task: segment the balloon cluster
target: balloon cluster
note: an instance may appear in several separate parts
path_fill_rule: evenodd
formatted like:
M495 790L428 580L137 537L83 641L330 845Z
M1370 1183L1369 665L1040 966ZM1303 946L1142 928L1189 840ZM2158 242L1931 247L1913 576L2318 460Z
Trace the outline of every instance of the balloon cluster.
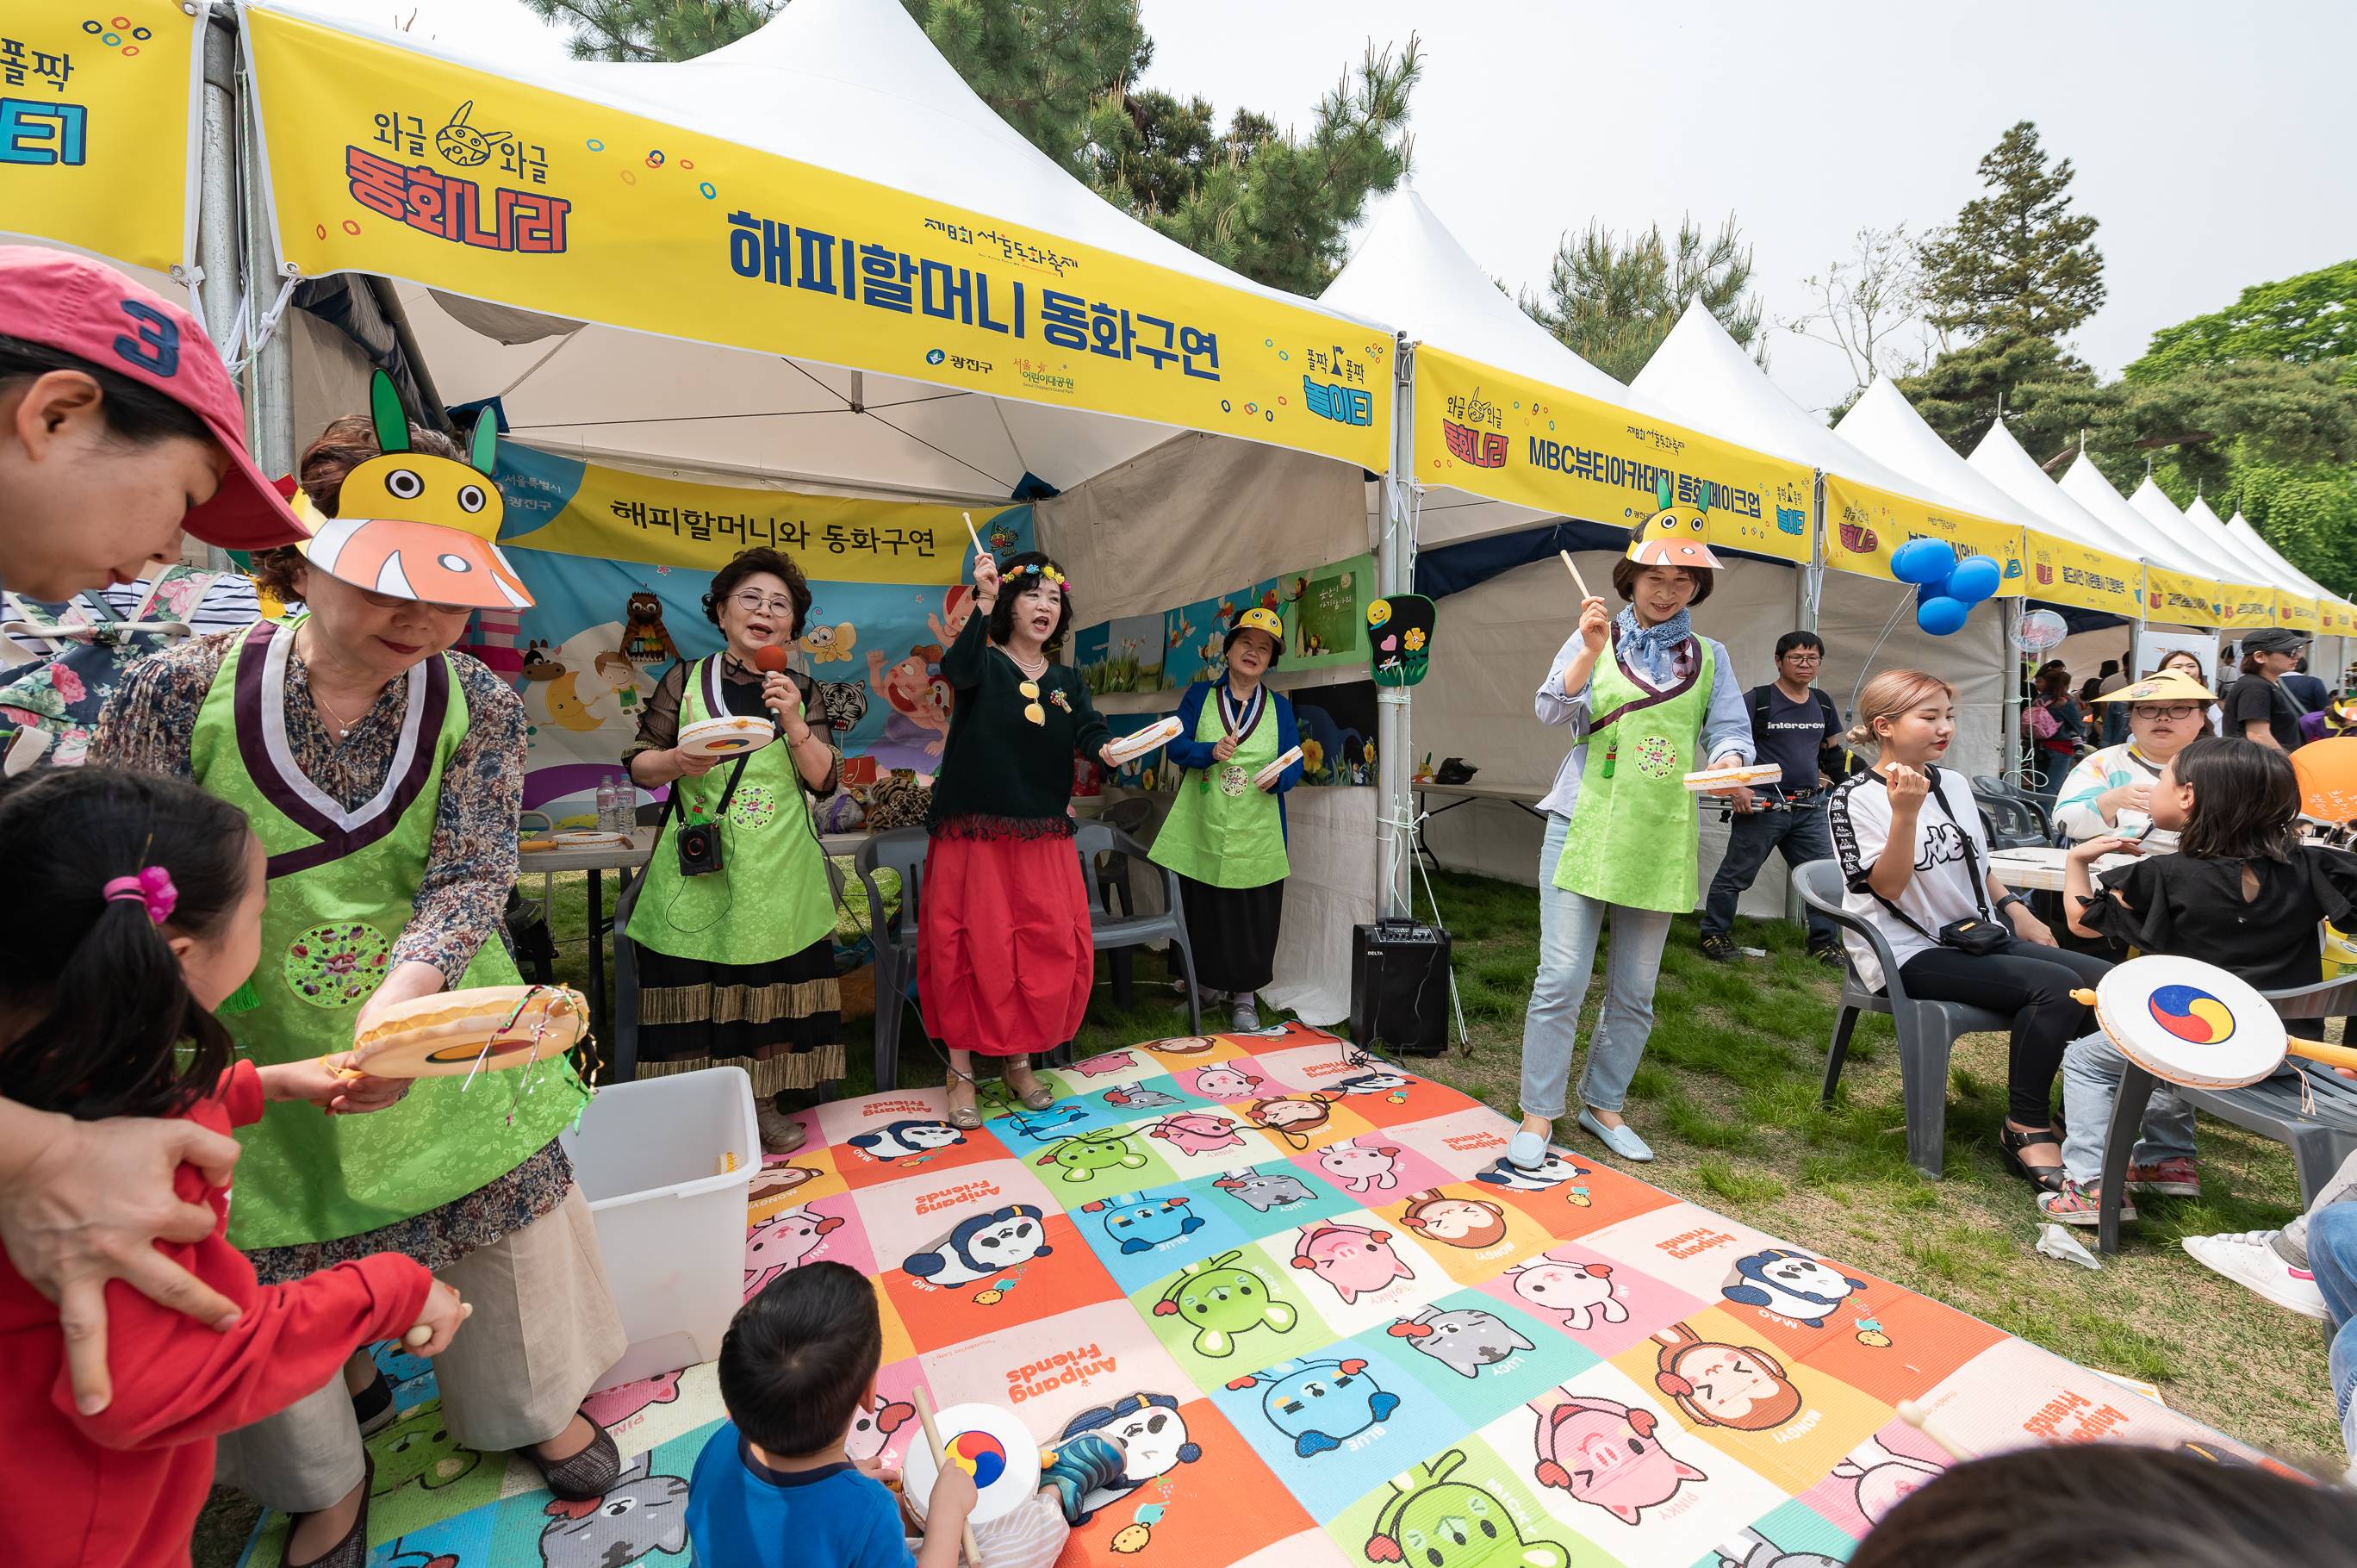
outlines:
M1972 606L1995 595L2001 583L2001 567L1991 556L1975 554L1959 560L1953 547L1943 540L1918 537L1897 548L1891 558L1890 568L1897 580L1917 585L1917 623L1923 631L1935 636L1949 636L1964 627Z

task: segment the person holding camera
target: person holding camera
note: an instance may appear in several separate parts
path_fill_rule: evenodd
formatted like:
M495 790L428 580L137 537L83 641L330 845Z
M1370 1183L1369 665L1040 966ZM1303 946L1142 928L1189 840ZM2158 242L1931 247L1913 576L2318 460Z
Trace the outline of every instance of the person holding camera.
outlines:
M1780 852L1789 868L1833 855L1823 812L1821 753L1835 744L1841 726L1829 699L1812 688L1823 659L1823 642L1813 632L1796 630L1784 634L1774 646L1778 680L1747 693L1756 754L1761 760L1780 762L1784 771L1774 793L1738 788L1727 798L1731 814L1727 846L1709 888L1701 924L1700 952L1712 961L1731 962L1739 956L1730 934L1739 897L1751 886L1770 851ZM1807 911L1808 955L1836 971L1843 965L1838 929L1826 916L1812 908Z
M622 761L640 788L673 787L656 851L618 916L639 951L639 1074L646 1078L736 1064L751 1076L763 1150L790 1155L807 1140L802 1125L786 1115L782 1096L844 1077L840 992L834 955L834 903L825 859L803 798L833 794L842 761L823 723L812 725L816 683L800 671L763 671L756 662L763 650L791 650L802 632L813 595L794 561L766 545L743 550L714 576L702 608L725 640L719 654L674 664L659 682ZM774 725L778 738L748 755L703 756L678 744L686 726L735 714Z

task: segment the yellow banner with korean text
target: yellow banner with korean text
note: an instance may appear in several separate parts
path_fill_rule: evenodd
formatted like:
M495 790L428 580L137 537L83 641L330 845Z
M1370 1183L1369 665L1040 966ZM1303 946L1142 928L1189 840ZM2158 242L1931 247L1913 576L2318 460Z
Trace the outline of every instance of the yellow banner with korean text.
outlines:
M2265 585L2228 583L2221 583L2223 596L2220 628L2240 633L2278 624L2276 612L2276 589Z
M2316 598L2278 590L2276 599L2276 625L2313 636L2320 631L2320 619Z
M2343 602L2327 598L2317 600L2319 635L2347 636L2357 630L2357 622L2352 619L2357 616L2357 609Z
M1383 332L960 209L265 9L247 10L281 246L307 275L362 269L526 308L678 338L802 358L999 396L1145 419L1309 451L1378 470L1387 467L1393 344Z
M2224 591L2219 581L2196 575L2167 571L2147 564L2143 566L2146 619L2212 628L2223 624Z
M2032 531L2026 531L2026 544L2030 562L2029 596L2050 602L2116 615L2129 620L2143 619L2144 570L2142 564Z
M1657 510L1657 486L1668 478L1677 505L1708 504L1708 543L1803 564L1809 559L1813 469L1674 426L1641 420L1625 410L1421 344L1415 352L1415 467L1420 484L1444 484L1495 499L1606 524L1631 524Z
M1889 564L1893 552L1915 537L1941 538L1953 545L1958 556L1985 553L1999 563L2002 576L1996 597L2018 596L2026 592L2027 570L2022 529L1969 514L1937 509L1927 502L1829 473L1825 475L1826 564L1836 570L1895 581Z
M123 263L164 271L182 261L188 188L193 22L174 0L11 0L0 12L0 231L67 243Z

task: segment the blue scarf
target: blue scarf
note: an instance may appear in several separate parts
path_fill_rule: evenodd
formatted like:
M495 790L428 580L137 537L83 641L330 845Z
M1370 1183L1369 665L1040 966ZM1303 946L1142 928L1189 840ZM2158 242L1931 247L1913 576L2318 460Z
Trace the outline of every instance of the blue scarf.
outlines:
M1666 685L1674 680L1674 649L1692 635L1689 612L1684 608L1669 619L1651 628L1640 628L1631 607L1625 607L1615 618L1615 648L1621 660L1644 672L1657 685Z

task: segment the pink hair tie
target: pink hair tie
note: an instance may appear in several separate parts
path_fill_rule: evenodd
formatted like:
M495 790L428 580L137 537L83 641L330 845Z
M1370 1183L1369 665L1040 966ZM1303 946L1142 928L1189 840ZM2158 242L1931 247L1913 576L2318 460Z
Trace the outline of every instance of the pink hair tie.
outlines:
M145 867L136 875L113 878L103 886L102 896L106 901L135 900L144 903L152 923L160 927L168 919L177 907L178 892L167 870L159 866Z

